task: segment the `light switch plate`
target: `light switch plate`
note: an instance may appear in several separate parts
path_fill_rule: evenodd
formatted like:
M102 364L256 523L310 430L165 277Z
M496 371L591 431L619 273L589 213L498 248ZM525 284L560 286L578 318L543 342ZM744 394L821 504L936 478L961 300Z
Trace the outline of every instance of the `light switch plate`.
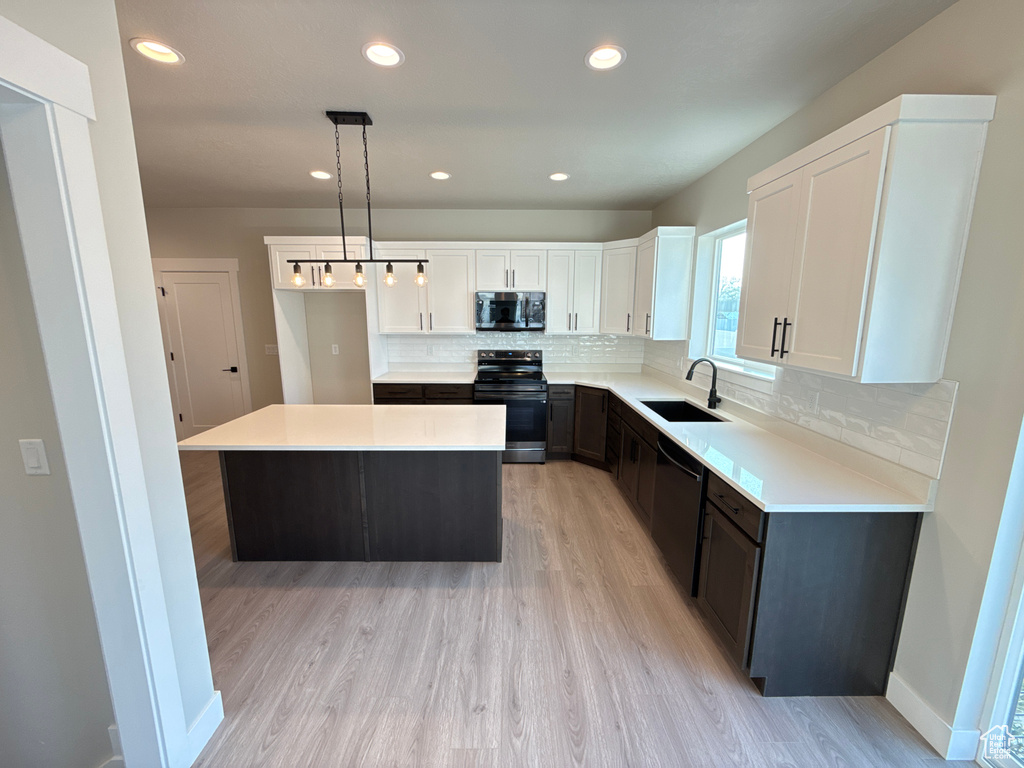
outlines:
M50 471L43 441L40 439L21 439L19 442L26 474L29 475L49 475Z
M278 345L271 345L267 344L269 345L265 345L265 354L269 356L274 356L278 355Z
M332 355L339 355L339 345L334 343L331 347Z

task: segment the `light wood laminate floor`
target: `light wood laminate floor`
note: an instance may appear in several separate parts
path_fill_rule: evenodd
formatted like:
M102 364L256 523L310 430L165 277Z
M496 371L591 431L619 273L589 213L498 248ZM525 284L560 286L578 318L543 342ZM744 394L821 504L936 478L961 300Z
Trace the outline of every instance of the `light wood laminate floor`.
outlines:
M733 665L689 598L684 598L663 567L656 549L605 472L571 462L504 466L504 561L498 564L366 563L235 563L231 562L217 455L185 452L182 463L215 685L223 693L226 718L198 760L196 766L629 766L900 766L948 766L882 698L764 699Z

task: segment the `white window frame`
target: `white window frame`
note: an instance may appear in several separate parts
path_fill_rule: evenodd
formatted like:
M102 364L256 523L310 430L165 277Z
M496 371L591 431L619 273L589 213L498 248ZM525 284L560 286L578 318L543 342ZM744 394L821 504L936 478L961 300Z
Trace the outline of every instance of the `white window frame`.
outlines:
M722 242L745 231L747 223L745 219L698 237L695 282L696 287L693 314L693 332L691 336L691 358L703 356L710 358L723 370L764 381L771 381L776 378L777 366L742 359L712 354L719 279Z

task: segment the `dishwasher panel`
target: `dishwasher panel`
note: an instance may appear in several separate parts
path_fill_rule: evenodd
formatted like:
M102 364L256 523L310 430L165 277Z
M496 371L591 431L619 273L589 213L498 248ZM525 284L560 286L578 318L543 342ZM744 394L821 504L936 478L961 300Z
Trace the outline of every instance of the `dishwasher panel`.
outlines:
M703 521L704 489L706 470L701 463L666 438L660 437L658 444L654 505L651 526L651 535L685 592L693 596L697 595Z

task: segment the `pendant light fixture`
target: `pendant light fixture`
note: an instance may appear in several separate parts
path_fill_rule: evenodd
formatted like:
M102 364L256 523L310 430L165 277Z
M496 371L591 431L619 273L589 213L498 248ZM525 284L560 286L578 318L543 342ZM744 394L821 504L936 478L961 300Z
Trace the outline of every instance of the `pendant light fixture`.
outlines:
M338 191L338 200L343 256L333 262L355 262L355 272L351 281L357 288L365 288L368 282L363 269L363 262L378 263L373 254L371 191L368 158L367 126L374 124L366 112L351 112L329 111L325 114L335 127L336 162ZM357 125L362 127L363 154L366 190L367 218L367 253L365 258L349 259L345 223L339 125ZM290 282L296 287L303 287L306 281L301 271L301 263L324 263L324 275L321 281L323 287L332 287L338 283L332 272L332 261L305 259L290 259L294 273ZM427 259L396 259L386 262L384 281L385 287L394 287L398 282L392 263L416 263L418 267L414 283L421 288L427 283L424 267Z
M322 279L322 283L324 286L329 288L334 286L336 282L332 272L332 267L330 262L326 262L324 265L324 273Z

